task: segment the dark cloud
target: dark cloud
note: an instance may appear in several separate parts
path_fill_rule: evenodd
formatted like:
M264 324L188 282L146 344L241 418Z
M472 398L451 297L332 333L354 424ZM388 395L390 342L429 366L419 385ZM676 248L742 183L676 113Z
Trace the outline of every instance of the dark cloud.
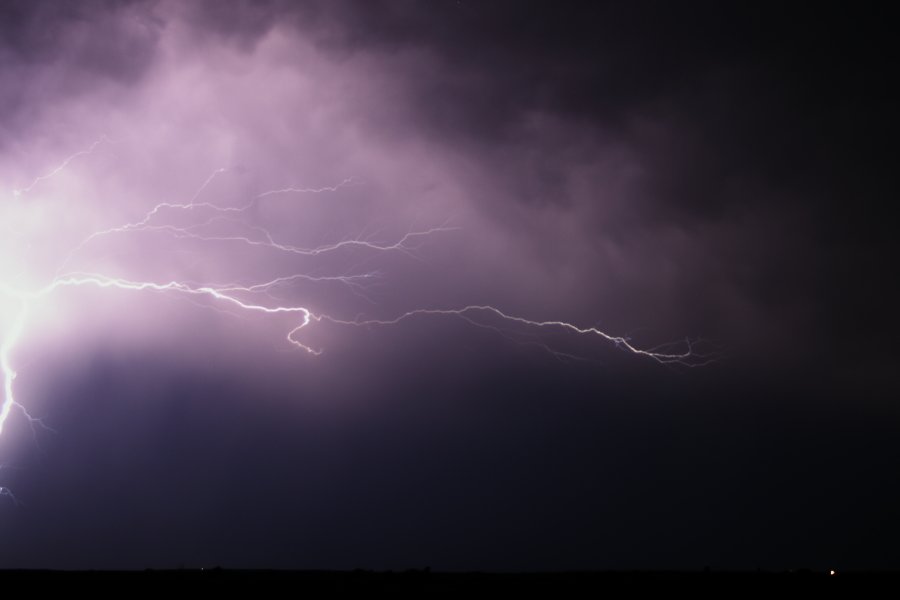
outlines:
M33 122L39 119L50 101L61 96L76 96L107 85L130 86L140 79L153 62L162 21L155 17L148 2L127 0L115 1L99 0L73 3L4 1L0 6L0 76L4 80L0 97L0 126L4 131L5 144L25 133Z
M472 190L485 210L500 220L511 218L509 203L551 205L576 212L585 225L579 241L591 244L599 232L635 253L629 239L655 247L655 261L675 255L683 287L664 290L640 284L641 294L666 294L682 314L724 286L761 315L752 325L773 336L793 338L790 347L826 360L843 360L834 348L869 346L873 354L893 353L887 332L897 330L890 306L897 298L896 288L878 274L880 258L897 253L890 219L873 219L897 193L892 164L896 94L889 91L889 72L895 43L886 17L876 6L810 11L756 3L723 6L719 3L562 3L551 10L541 2L437 3L372 2L363 7L329 2L326 44L346 52L381 52L390 57L421 53L403 81L418 120L417 131L454 147L483 169L488 189ZM688 253L665 242L674 229L690 237L699 253ZM728 326L701 318L688 324L702 330L722 331ZM595 173L591 182L576 179L586 170Z
M897 248L884 207L895 197L891 22L877 7L792 9L771 4L458 1L2 3L0 126L20 138L54 129L59 108L91 116L75 125L66 111L59 121L90 136L109 119L89 107L108 107L118 128L132 134L131 157L81 167L105 175L84 193L125 214L142 202L181 196L221 164L241 165L209 188L221 200L312 178L317 186L357 174L361 183L297 213L274 204L253 213L280 232L320 241L380 228L390 234L421 218L454 217L465 230L421 247L417 260L378 263L387 278L370 300L328 289L312 297L342 313L390 318L411 307L493 302L525 316L596 323L648 346L693 334L715 338L723 355L719 364L685 373L562 336L544 339L593 360L569 363L458 321L416 319L395 328L343 329L325 324L308 335L327 351L314 363L272 350L270 337L165 305L135 304L146 323L134 326L131 313L110 318L112 333L80 350L25 348L27 362L58 365L52 377L18 382L59 432L42 440L43 459L28 454L28 430L3 434L22 468L2 475L27 505L5 516L0 566L127 567L221 564L229 566L505 569L699 567L889 566L895 563L897 485L887 475L898 457L894 377L897 288L889 269ZM276 272L287 263L234 252L222 264L191 266L189 274L224 276L235 266ZM114 248L123 261L159 250L143 239ZM147 267L153 273L186 266L167 252ZM351 253L323 266L353 269L363 258ZM68 335L82 334L96 321L85 318Z

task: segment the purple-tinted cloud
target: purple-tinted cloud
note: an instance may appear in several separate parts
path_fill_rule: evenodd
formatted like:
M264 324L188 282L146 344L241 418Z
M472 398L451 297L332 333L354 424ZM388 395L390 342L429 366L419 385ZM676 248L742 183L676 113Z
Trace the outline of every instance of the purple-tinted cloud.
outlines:
M860 235L841 226L846 191L867 180L873 197L885 192L876 161L848 162L844 143L815 143L823 124L861 122L839 116L856 105L833 101L814 107L829 73L807 69L810 89L796 85L791 65L806 65L803 51L781 53L749 46L762 24L712 10L686 22L674 8L571 5L557 12L528 3L284 2L6 2L0 56L0 287L0 331L19 403L34 419L35 438L23 411L12 406L0 442L0 459L9 468L28 463L35 444L58 438L73 462L103 455L92 436L120 430L123 455L182 477L175 448L246 466L276 461L270 472L289 473L295 461L311 488L368 490L365 473L390 470L384 497L371 491L378 515L418 514L415 502L395 514L386 508L408 496L406 470L429 482L428 468L406 456L410 446L467 482L444 511L515 536L535 514L562 522L552 490L585 486L580 516L603 494L586 473L597 467L624 493L603 506L613 512L638 488L612 461L622 451L662 482L665 448L694 457L678 435L722 443L741 462L753 453L734 422L692 426L730 401L751 416L759 396L815 398L828 385L809 376L824 364L834 369L836 390L882 376L887 339L844 315L860 312L869 267L847 267L881 251L883 223ZM678 354L685 347L657 345L696 336L714 338L724 363L688 378L591 331L535 327L515 319L571 323L626 338L633 348ZM193 516L214 529L253 494L206 516L207 497L235 485L229 468L211 468L203 485L172 492L197 498ZM534 495L532 479L517 475L516 447L535 452L523 464L540 471L542 453L552 457L536 500L504 514L476 490L494 490L497 498ZM364 507L326 491L310 493L309 514L354 514L351 531L365 531ZM23 502L50 495L77 467L58 463L60 476L38 485L19 475ZM185 423L219 422L220 432L171 433L181 408ZM370 565L377 543L356 562L337 552L320 566ZM540 550L524 551L500 566L549 564ZM887 319L891 295L879 295L865 322ZM472 568L491 562L487 554L468 563L443 547L444 564ZM259 563L295 565L277 543ZM328 557L328 530L303 525ZM693 492L674 490L671 502L699 507ZM276 435L242 435L244 417ZM548 540L581 526L568 522L536 536ZM40 564L38 549L23 558L7 551L14 564ZM427 498L454 498L454 492L435 482ZM130 566L151 564L160 553L128 557ZM451 519L431 529L455 540ZM9 470L0 473L0 486L17 492ZM400 551L379 565L401 565L410 556ZM825 426L811 435L817 445L829 436ZM161 431L183 439L148 442ZM280 475L245 485L265 489ZM833 353L858 347L852 361ZM159 497L145 505L175 508ZM225 557L248 565L248 553ZM106 561L99 552L81 566ZM299 483L285 497L302 497Z

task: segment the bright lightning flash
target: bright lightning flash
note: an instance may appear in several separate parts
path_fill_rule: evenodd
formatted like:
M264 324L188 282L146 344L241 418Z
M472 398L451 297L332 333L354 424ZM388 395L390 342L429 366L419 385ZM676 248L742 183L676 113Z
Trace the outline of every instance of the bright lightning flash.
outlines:
M131 293L150 292L182 296L208 308L272 317L278 315L295 318L286 335L287 342L306 353L317 355L321 351L299 340L302 329L321 321L347 326L387 326L420 317L454 317L520 340L525 337L558 357L568 356L539 341L540 330L553 329L579 336L594 336L633 354L665 365L702 366L715 358L710 354L700 353L691 341L646 350L633 345L628 338L612 335L593 327L583 327L560 320L537 321L511 315L494 306L472 305L459 308L423 308L410 311L388 320L348 319L314 312L308 307L280 302L274 293L300 282L330 282L345 286L350 292L364 296L368 284L381 276L377 271L323 275L303 272L285 274L267 280L217 283L176 280L160 281L126 278L92 270L70 268L82 258L83 251L102 238L142 235L152 235L204 245L213 252L224 244L252 247L279 254L318 257L351 248L368 253L413 253L426 238L454 229L445 225L412 231L384 243L365 237L349 238L314 247L306 247L279 240L269 230L252 222L247 216L260 203L276 197L332 193L356 183L352 178L326 188L288 187L262 192L239 206L225 206L202 199L210 184L228 169L217 169L206 179L189 201L182 203L163 202L151 207L138 219L86 233L59 261L55 273L43 281L32 281L18 257L27 245L18 235L21 204L41 201L34 193L46 182L111 141L104 137L67 158L45 174L36 177L25 187L10 191L0 207L0 371L3 393L0 409L0 435L12 413L20 412L33 426L42 422L30 415L15 393L16 370L14 363L15 349L28 333L29 318L37 304L47 302L65 288L87 287ZM0 487L0 496L13 497L8 488Z

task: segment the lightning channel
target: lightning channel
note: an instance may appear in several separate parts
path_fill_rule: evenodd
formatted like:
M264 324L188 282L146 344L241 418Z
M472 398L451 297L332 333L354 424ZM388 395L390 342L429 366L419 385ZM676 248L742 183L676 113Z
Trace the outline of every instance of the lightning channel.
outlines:
M267 277L214 283L181 279L149 279L109 274L98 268L76 269L71 265L84 260L83 251L102 238L129 237L148 235L195 242L215 255L226 244L312 259L346 251L376 255L398 253L419 259L416 252L427 240L459 229L448 222L411 230L387 240L373 233L343 239L316 246L305 246L282 240L265 227L246 218L255 206L276 197L333 194L359 182L351 176L331 186L315 187L290 186L263 191L236 207L205 200L214 182L231 169L221 166L206 177L187 202L159 202L135 219L86 233L63 254L52 276L45 283L25 285L0 270L0 315L4 327L0 344L0 376L4 395L0 404L0 436L16 408L34 428L47 426L28 412L16 394L15 351L27 336L30 319L37 306L54 299L66 289L87 288L123 294L122 302L137 294L163 294L185 298L204 308L271 319L290 319L283 338L288 345L314 357L324 350L302 340L304 331L323 321L341 327L389 327L424 318L455 318L514 340L538 346L558 358L577 358L542 340L542 332L557 331L584 338L600 340L630 354L666 366L702 367L717 359L717 354L699 350L703 340L688 340L647 349L637 345L628 337L615 335L592 326L584 326L561 320L535 320L512 314L496 306L476 304L445 308L417 308L388 319L349 318L315 310L304 304L284 301L278 294L300 284L337 284L368 300L366 293L373 283L385 279L382 270L322 274L315 271L289 272ZM12 190L12 197L22 197L63 172L78 158L89 155L110 139L103 136L89 146L69 156L47 172L34 178L29 185ZM15 500L10 489L0 486L0 495ZM13 231L16 223L3 223L3 228Z

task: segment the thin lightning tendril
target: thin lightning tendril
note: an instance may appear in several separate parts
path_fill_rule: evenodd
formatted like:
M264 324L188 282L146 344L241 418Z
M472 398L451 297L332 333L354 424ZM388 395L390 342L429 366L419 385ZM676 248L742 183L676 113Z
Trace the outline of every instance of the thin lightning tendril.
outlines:
M112 140L105 136L101 136L101 138L97 140L87 148L69 156L56 167L47 173L36 177L29 185L23 188L14 189L12 193L14 197L19 197L30 192L33 188L41 182L52 178L65 169L72 161L81 156L88 155L94 152L98 146L105 142L112 143Z
M0 297L14 305L0 344L0 372L2 376L3 398L0 408L0 435L13 409L18 409L33 426L46 427L41 420L32 416L16 398L14 386L17 374L13 364L13 352L26 333L29 315L35 305L66 288L85 287L126 292L151 292L179 295L208 308L266 316L279 315L295 316L299 319L284 337L292 346L312 355L319 355L322 349L314 348L298 339L301 331L312 323L325 322L343 326L393 326L416 318L440 316L460 318L474 326L491 330L521 343L535 344L561 359L582 358L555 349L538 338L538 332L551 329L581 336L595 336L632 354L653 360L663 365L702 366L716 360L714 354L697 352L696 340L684 340L676 352L674 343L646 350L634 345L629 338L612 335L594 327L583 327L560 320L533 320L510 314L490 305L471 305L460 308L421 308L405 312L391 319L347 319L316 313L304 306L280 303L274 292L300 281L316 283L329 282L341 284L364 298L367 284L382 277L378 271L338 275L314 275L307 273L293 273L258 282L232 282L221 284L174 280L160 282L127 279L99 273L68 270L70 265L86 247L101 238L136 234L159 235L205 243L229 243L308 257L315 257L352 248L372 253L398 252L417 258L415 251L425 238L457 229L446 225L410 231L391 242L374 242L372 236L351 238L315 247L302 247L278 240L265 228L240 219L264 199L278 196L334 193L357 182L351 177L331 186L315 188L291 186L262 192L240 206L222 206L201 199L211 184L229 168L218 168L209 176L186 203L163 202L155 205L135 221L99 230L87 235L67 253L49 283L36 289L22 289L0 280ZM94 153L101 144L113 142L104 136L88 147L68 157L46 174L36 177L28 186L11 191L15 199L29 194L39 185L63 172L77 158ZM202 217L192 225L178 225L166 221L166 215L177 214ZM0 487L0 495L16 501L9 488ZM233 227L244 231L215 231L216 226Z

